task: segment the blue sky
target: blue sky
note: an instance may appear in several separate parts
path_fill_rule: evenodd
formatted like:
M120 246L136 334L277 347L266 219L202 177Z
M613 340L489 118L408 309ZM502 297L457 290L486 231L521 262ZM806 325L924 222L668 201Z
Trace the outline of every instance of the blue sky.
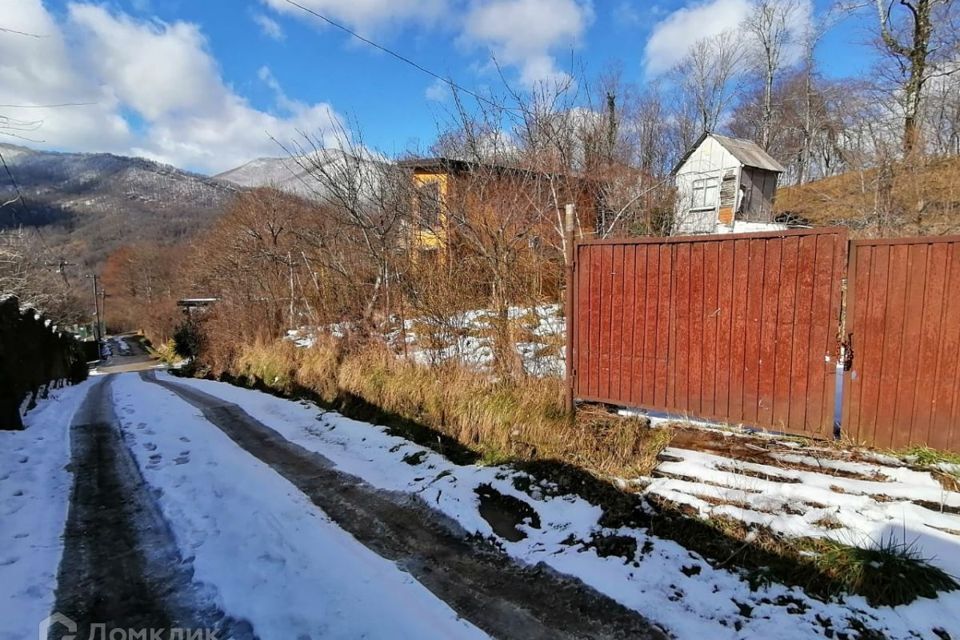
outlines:
M288 141L300 128L323 134L333 119L355 119L361 124L368 144L390 154L430 146L447 103L432 78L318 21L281 0L115 0L111 2L68 2L64 0L0 0L0 26L38 33L42 39L0 37L0 102L7 104L45 104L90 100L91 106L53 110L14 111L12 117L42 119L42 126L23 135L26 144L58 149L139 154L203 172L218 172L260 155L281 155L266 133ZM573 56L591 75L616 64L626 80L641 85L680 58L699 33L735 27L749 0L664 1L586 0L298 0L471 89L483 90L500 82L490 63L494 55L518 88L565 71ZM867 20L848 19L839 23L822 43L818 55L824 74L837 78L862 75L871 65ZM830 0L813 0L808 13L825 12Z

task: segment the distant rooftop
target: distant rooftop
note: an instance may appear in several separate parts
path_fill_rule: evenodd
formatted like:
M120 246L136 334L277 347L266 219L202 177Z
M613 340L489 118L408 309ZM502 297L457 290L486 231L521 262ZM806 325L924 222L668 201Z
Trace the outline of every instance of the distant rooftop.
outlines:
M715 133L705 132L687 152L673 170L673 174L684 164L689 157L703 142L709 135L745 166L780 173L784 172L785 168L758 145L750 140L720 135Z
M177 305L181 307L199 307L212 305L220 299L218 298L214 298L186 298L177 300Z

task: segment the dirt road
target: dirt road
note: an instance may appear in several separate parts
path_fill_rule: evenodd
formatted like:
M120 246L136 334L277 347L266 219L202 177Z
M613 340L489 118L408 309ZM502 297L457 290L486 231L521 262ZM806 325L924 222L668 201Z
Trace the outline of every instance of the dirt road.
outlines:
M489 541L473 539L417 497L376 490L355 477L335 469L327 459L291 443L235 405L178 383L156 379L152 371L108 375L91 388L71 427L72 464L75 480L65 534L65 549L60 568L55 610L80 623L80 637L88 637L90 624L106 624L108 629L214 629L217 638L262 638L240 611L223 612L216 585L195 583L192 559L177 548L177 529L186 524L165 518L157 503L157 490L147 483L131 451L133 434L126 433L117 419L111 388L117 375L135 376L175 393L177 398L201 411L196 428L222 431L244 454L250 465L266 464L322 510L338 526L380 557L393 561L461 617L492 636L502 638L660 638L666 636L640 616L577 581L542 567L520 566ZM152 366L146 362L120 362L112 366ZM324 572L324 565L300 570ZM61 638L52 629L49 638Z
M280 473L344 529L377 554L393 560L464 617L493 636L504 638L655 638L665 637L642 617L580 583L542 567L521 567L486 541L468 540L456 526L416 496L393 494L375 490L356 477L336 470L328 460L288 441L236 405L185 386L156 379L152 373L140 373L141 378L165 387L202 411L203 416L245 450Z
M120 433L110 394L112 376L107 376L92 387L71 427L71 448L74 483L65 533L65 547L59 574L55 610L79 624L80 638L91 637L91 625L106 624L108 629L212 629L220 638L253 638L248 626L224 616L209 597L203 597L191 581L192 569L189 561L181 557L168 524L157 509L150 492ZM51 629L50 639L59 638L64 629Z

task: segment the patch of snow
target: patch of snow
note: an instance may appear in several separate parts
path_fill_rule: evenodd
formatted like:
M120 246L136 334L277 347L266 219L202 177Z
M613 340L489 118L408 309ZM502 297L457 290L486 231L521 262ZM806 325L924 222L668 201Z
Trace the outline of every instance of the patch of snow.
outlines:
M598 524L602 509L577 496L556 496L543 489L525 493L515 486L514 479L533 480L529 475L506 468L458 465L427 449L387 433L386 429L320 410L308 403L298 403L212 381L176 380L236 404L296 444L326 456L341 470L359 476L376 488L417 494L459 523L466 531L493 537L493 530L480 514L476 488L486 483L501 493L524 500L534 508L542 522L539 530L525 523L517 526L528 537L518 542L497 539L508 555L532 566L541 562L562 573L572 575L670 630L677 638L808 638L825 634L821 620L831 620L833 633L859 637L850 620L857 619L892 638L933 637L934 625L954 635L960 633L960 593L955 592L897 607L870 607L862 597L850 596L827 603L807 596L802 590L774 584L753 590L739 573L715 567L678 544L641 529L604 529ZM694 452L674 450L695 473L705 473L703 480L719 479L740 484L735 488L710 488L730 493L726 496L753 501L755 505L798 498L790 495L827 498L824 510L844 506L848 527L867 522L874 533L885 533L906 523L913 529L936 513L896 503L886 509L872 505L867 495L832 493L824 481L807 483L809 472L797 483L776 483L781 495L764 497L774 483L717 469L731 460L700 458ZM569 540L588 540L595 534L617 535L636 540L638 551L632 562L618 556L602 557L592 548ZM680 500L705 509L711 504L698 498L693 488L665 478L659 489ZM944 567L956 568L957 542L936 536L945 546L936 550L923 539L923 552L935 552ZM811 531L814 525L804 518L783 518L772 524L786 530ZM732 508L733 513L757 518L770 527L770 515L759 510ZM828 481L866 492L863 484L831 476ZM932 484L917 481L912 489L932 492ZM415 453L422 461L415 466L403 461ZM741 615L739 602L753 609L750 617ZM859 509L876 518L856 520ZM699 492L709 485L691 482ZM791 613L792 602L803 603Z
M50 395L24 417L24 431L0 431L0 591L0 640L19 640L36 637L39 622L51 614L57 582L58 569L64 546L62 537L67 515L73 475L66 469L70 459L69 425L92 383L88 381L74 386L51 390Z
M137 375L127 374L115 378L113 390L125 436L149 484L158 490L158 502L184 557L192 557L197 583L215 586L225 613L251 622L259 638L486 638L485 634L457 616L455 612L395 564L376 555L330 521L324 513L283 477L242 449L189 405L164 388L142 381Z

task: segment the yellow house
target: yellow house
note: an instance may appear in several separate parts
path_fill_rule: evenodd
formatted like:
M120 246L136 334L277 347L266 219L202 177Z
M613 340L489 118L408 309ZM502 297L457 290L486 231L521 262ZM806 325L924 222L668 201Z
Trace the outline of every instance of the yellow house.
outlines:
M543 238L554 231L537 213L561 207L569 201L577 205L579 218L589 231L594 226L599 202L598 186L579 177L541 173L520 168L499 166L446 158L436 157L400 161L399 166L411 173L414 187L411 227L411 247L428 251L449 247L456 232L450 218L469 217L491 208L493 202L525 210L525 218L530 226L538 228L535 234ZM484 187L479 188L478 176Z
M446 244L448 220L445 203L449 202L449 192L451 168L448 161L440 159L409 161L401 163L413 171L415 198L413 209L414 217L412 245L416 247L429 250L438 249Z

